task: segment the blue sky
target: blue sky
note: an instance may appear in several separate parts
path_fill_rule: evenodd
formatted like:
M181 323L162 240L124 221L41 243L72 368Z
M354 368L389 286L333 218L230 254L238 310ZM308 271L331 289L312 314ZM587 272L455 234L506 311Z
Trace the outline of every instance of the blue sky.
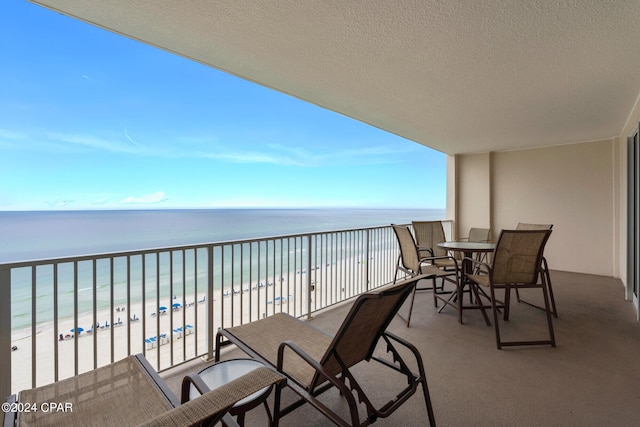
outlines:
M123 37L20 0L0 1L0 210L273 207L445 208L445 155L431 149L316 106Z

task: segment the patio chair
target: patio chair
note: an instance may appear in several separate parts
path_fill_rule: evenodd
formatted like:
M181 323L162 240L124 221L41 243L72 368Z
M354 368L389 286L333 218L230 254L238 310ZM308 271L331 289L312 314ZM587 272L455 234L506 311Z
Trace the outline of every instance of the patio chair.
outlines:
M461 241L478 242L490 242L490 229L486 228L477 228L474 227L470 228L468 237L456 239ZM475 254L476 260L482 262L486 262L487 258L487 252L479 252ZM479 268L477 263L476 265L476 270ZM455 255L461 254L458 251Z
M546 278L547 288L549 295L553 315L558 318L555 300L553 292L549 270L546 257L543 256L542 261L542 272ZM552 224L542 224L522 223L518 223L516 230L551 230L553 226ZM516 297L518 302L527 304L531 306L539 309L544 310L544 308L534 304L521 299L518 290L516 290Z
M55 410L12 413L5 413L4 426L132 426L136 425L153 426L192 426L221 421L226 426L238 426L227 412L236 402L260 389L286 380L271 368L263 367L198 398L180 405L177 398L162 380L141 353L86 373L51 384L23 391L8 398L8 402L59 404L66 405Z
M446 241L442 221L413 221L412 225L415 236L415 240L419 250L419 254L420 258L433 257L444 257L435 262L438 267L450 269L454 268L454 263L446 250L438 247L436 243L441 243Z
M545 276L541 271L541 260L545 245L551 233L551 230L502 230L493 254L492 264L481 263L488 274L471 274L466 276L471 286L479 290L479 286L489 288L489 295L483 292L481 293L490 300L493 314L497 348L500 349L504 346L535 345L548 345L556 346ZM505 322L509 319L509 313L510 293L511 289L522 289L525 288L538 288L542 289L549 335L549 340L519 341L505 341L501 340L498 318L498 310L503 309ZM498 301L496 295L498 289L504 289L504 302ZM538 278L539 274L543 280L539 283Z
M440 256L433 256L427 251L427 257L420 257L421 252L416 244L408 227L392 224L400 249L400 254L394 279L394 284L399 270L411 277L422 275L432 280L432 287L414 288L412 294L406 321L408 328L410 324L411 316L414 304L416 291L433 290L434 307L438 307L438 299L445 304L440 308L440 312L448 305L458 310L458 321L462 323L461 275L458 263L453 257L448 255ZM439 267L438 262L450 261L451 268ZM455 285L455 290L445 290L445 281ZM443 281L438 289L436 281L439 277Z
M284 313L278 314L240 326L219 330L216 339L216 361L220 360L220 350L223 345L233 344L254 358L272 366L287 377L287 385L300 397L286 407L280 409L283 384L276 386L274 401L274 425L278 425L280 419L304 404L309 403L335 424L341 426L366 426L393 413L422 386L430 426L436 426L422 359L416 347L386 329L417 283L424 276L418 276L381 290L362 294L356 299L338 331L333 337L317 329L308 323ZM402 391L389 391L392 399L377 408L360 384L363 380L375 383L375 378L364 378L362 372L368 365L378 374L383 367L400 374ZM333 387L337 389L348 405L349 417L341 416L319 399L320 395ZM383 351L391 354L387 359L378 354ZM411 365L404 359L412 356ZM361 422L360 411L366 412ZM364 362L380 362L372 366Z

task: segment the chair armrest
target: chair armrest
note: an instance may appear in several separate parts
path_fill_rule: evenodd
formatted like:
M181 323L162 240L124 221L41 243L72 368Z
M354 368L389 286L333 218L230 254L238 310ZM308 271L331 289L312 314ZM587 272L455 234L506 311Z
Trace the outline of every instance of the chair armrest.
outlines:
M326 371L322 365L303 350L295 343L289 340L280 343L278 351L278 371L286 375L286 371L284 369L284 352L286 348L290 349L305 362L310 365L328 381L339 389L343 396L347 396L351 394L351 390L342 382L338 380L332 375ZM312 384L300 384L297 380L296 382L301 386L306 389ZM325 381L323 381L313 386L319 386ZM287 375L287 378L295 379Z
M416 247L419 252L424 251L426 251L430 253L432 257L434 255L433 250L431 247L428 247L418 246Z
M187 402L156 417L146 422L142 426L190 426L199 425L205 422L213 423L222 418L235 403L265 387L271 386L286 380L281 374L267 367L261 367L246 374L214 390L207 392L198 398Z
M189 374L183 378L181 389L181 402L182 404L190 400L190 390L192 384L200 394L200 396L210 391L209 387L207 385L201 377L197 374Z

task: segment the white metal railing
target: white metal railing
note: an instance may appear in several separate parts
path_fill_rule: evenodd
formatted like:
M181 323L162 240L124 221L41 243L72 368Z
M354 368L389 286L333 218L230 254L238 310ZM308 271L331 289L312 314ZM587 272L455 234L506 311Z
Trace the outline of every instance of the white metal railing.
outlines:
M139 352L144 353L156 369L161 371L201 356L212 358L215 330L249 322L281 312L301 317L389 283L394 279L399 250L391 227L368 228L234 241L0 264L0 390L4 396L19 390L49 383L93 369ZM446 235L451 236L451 222L444 221Z

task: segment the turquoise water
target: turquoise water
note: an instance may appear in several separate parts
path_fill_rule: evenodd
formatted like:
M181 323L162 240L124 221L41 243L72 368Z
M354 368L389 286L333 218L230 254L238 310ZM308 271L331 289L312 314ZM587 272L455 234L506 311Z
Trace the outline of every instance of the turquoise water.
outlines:
M0 254L0 262L9 262L195 244L278 236L311 232L320 232L388 225L392 223L408 223L414 220L444 219L445 210L370 209L226 209L219 210L72 211L30 212L0 212L0 234L3 238ZM174 256L172 263L168 253L163 253L157 261L155 256L146 257L146 285L143 291L142 256L129 259L131 275L127 278L127 258L115 258L112 278L108 259L98 261L95 268L96 286L96 305L98 309L110 306L112 281L115 306L125 305L127 300L132 302L141 301L143 292L146 300L170 300L172 295L178 295L180 300L194 300L198 292L203 292L206 273L206 251L186 251L184 262L181 256ZM58 318L72 317L77 287L79 312L89 311L93 306L93 264L88 261L78 263L77 286L74 282L75 274L73 264L63 264L58 267L55 290L53 266L38 267L35 272L38 285L36 289L36 322L45 322L53 319L53 295L58 299ZM12 329L30 326L32 308L31 269L16 269L12 274ZM214 281L218 282L221 276L229 273L231 253L214 253ZM265 262L265 255L270 252L270 258L293 252L293 247L272 247L268 249L263 245L253 262L254 267ZM275 260L281 271L271 271L272 277L286 274L292 270L294 261L299 268L303 260L292 260L284 256ZM178 289L170 289L171 273L179 285ZM183 270L185 278L183 289L182 280ZM193 267L197 258L198 269Z

